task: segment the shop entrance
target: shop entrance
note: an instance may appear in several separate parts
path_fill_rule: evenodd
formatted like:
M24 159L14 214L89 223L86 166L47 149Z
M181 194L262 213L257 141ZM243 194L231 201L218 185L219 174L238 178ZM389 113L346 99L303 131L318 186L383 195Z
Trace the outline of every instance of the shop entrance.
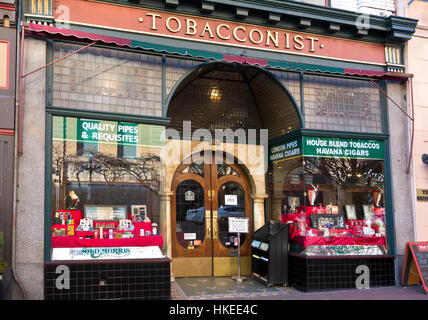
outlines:
M174 176L172 186L173 194L171 206L173 269L174 275L179 277L200 276L226 276L237 275L237 234L228 232L228 217L249 218L249 229L251 233L252 227L250 193L250 188L245 173L239 165L227 163L224 158L214 156L208 161L199 161L188 164L182 164L178 167ZM241 274L250 274L250 254L251 234L240 234Z
M172 261L172 272L175 277L229 276L237 274L237 247L234 243L237 235L228 233L228 217L249 217L250 232L264 226L268 217L280 216L280 211L273 214L266 212L269 200L266 187L268 183L267 166L265 162L267 158L267 141L292 132L301 128L301 119L297 103L284 85L285 83L299 93L300 83L300 74L271 71L252 65L222 62L206 62L188 71L171 89L166 100L166 115L169 119L167 149L168 156L166 166L166 193L171 195L171 201L165 211L170 213L167 230L170 237L167 244ZM241 161L227 161L217 158L215 162L191 161L185 164L185 157L196 152L213 149L217 151L222 150ZM250 246L252 234L241 235L241 275L251 274ZM177 60L177 65L172 64L168 67L181 72L183 67ZM244 157L239 147L245 148Z

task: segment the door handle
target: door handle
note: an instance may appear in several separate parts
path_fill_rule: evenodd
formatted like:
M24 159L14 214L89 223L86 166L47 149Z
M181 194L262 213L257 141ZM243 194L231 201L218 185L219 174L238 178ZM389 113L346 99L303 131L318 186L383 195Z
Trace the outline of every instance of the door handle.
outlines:
M215 210L211 211L213 212L213 239L218 239L218 212Z
M211 238L211 212L209 211L205 211L206 229L205 239L207 239Z

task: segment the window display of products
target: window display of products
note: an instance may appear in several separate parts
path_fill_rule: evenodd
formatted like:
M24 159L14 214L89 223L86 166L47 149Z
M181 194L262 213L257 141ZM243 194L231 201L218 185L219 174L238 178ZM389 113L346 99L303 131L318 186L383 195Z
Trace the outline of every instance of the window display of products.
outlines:
M300 156L271 163L270 174L273 181L271 191L271 213L276 216L275 211L280 210L282 222L290 224L290 240L292 251L303 254L318 255L374 255L385 254L387 250L385 205L384 198L383 145L381 141L372 141L302 137ZM352 150L367 147L367 150L355 152ZM340 246L348 246L345 251ZM297 202L301 206L294 206Z
M153 232L152 221L159 221L159 148L162 144L162 130L159 126L55 116L53 122L52 161L54 169L52 176L53 185L52 202L53 213L52 218L52 248L97 247L163 246L163 237ZM133 156L123 155L123 145L134 149ZM120 131L121 135L113 134Z

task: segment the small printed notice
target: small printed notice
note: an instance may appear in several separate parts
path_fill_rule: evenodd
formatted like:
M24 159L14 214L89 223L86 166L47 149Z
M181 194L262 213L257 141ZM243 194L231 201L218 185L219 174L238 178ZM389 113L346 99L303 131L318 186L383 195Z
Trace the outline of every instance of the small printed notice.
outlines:
M195 240L196 238L196 233L184 233L184 240Z
M229 233L249 233L249 219L247 218L240 218L230 217L228 218L229 226Z
M236 206L238 205L238 200L237 195L225 195L225 205Z

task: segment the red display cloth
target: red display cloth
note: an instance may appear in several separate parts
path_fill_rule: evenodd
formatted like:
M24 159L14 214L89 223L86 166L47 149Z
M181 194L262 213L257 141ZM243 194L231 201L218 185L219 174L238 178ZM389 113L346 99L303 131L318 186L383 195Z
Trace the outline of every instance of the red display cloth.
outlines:
M326 238L317 236L315 237L308 237L297 235L292 238L292 243L302 245L306 248L313 245L385 245L385 238L381 237L362 237L358 238L350 237L336 237Z
M289 227L289 234L292 235L295 231L295 225L293 224L297 223L298 219L305 219L305 213L298 213L294 214L288 213L290 214L282 214L281 217L281 222L284 223L292 222Z
M281 216L281 222L286 223L290 221L296 222L298 218L304 218L306 215L306 221L307 225L310 225L310 218L309 218L311 214L315 214L320 213L324 214L327 212L326 211L325 207L317 207L301 206L296 208L297 213L283 213Z
M140 235L140 230L143 229L144 229L144 232L150 231L151 235L153 233L152 226L153 225L149 222L135 222L134 224L133 222L134 228L135 229L131 232L135 235Z
M281 222L284 223L286 223L290 221L296 222L298 218L300 218L304 217L304 214L299 213L295 214L287 213L289 214L282 214L281 218Z
M133 222L134 230L132 230L132 234L138 236L140 236L140 230L143 229L144 229L144 235L146 231L150 231L151 235L153 233L152 226L153 225L149 222ZM94 228L97 228L105 222L94 222ZM119 222L106 222L104 223L110 224L114 224L115 228L118 226ZM119 232L123 233L123 231L116 231ZM108 230L108 228L106 228L103 230Z
M296 230L295 225L299 220L304 219L305 215L304 213L299 213L295 214L282 214L281 219L283 223L293 222L290 226L290 243L303 245L305 248L312 245L386 245L385 237L355 237L351 236L343 237L339 237L339 236L327 238L320 236L312 236L312 237L301 235L300 230ZM343 231L350 232L353 236L355 233L355 229L359 226L361 228L366 225L364 220L347 220L344 222L348 225L349 229L335 229L335 232L339 232ZM373 222L371 227L377 232L378 228ZM314 234L318 234L318 229L312 229ZM311 214L307 215L307 219ZM305 231L309 231L309 228Z
M355 235L357 232L357 230L360 230L361 233L363 229L366 225L366 224L365 220L345 220L346 225L348 225L349 229L350 231L351 229L351 233ZM371 221L371 227L376 233L379 232L379 225L375 222L378 220L379 220L383 221L382 217L380 217L374 216L376 217L372 220Z
M326 208L321 206L315 207L317 206L312 207L308 206L304 207L301 207L304 208L307 216L312 215L310 214L315 214L319 213L324 214L326 213ZM299 206L297 209L298 211L300 208Z
M163 237L159 235L154 236L146 236L122 239L80 239L77 237L52 237L52 248L64 248L87 247L132 247L137 246L141 247L146 246L159 246L161 249L163 245Z

